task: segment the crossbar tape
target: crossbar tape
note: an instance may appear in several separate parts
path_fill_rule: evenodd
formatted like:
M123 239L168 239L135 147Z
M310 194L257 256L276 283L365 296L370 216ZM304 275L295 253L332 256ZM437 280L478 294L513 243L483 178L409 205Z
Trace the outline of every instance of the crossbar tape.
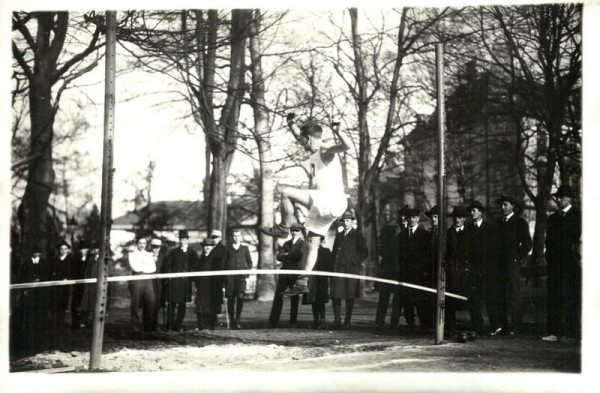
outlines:
M198 277L217 276L244 275L290 274L334 277L366 280L391 284L415 289L433 293L437 293L436 289L401 281L380 278L371 276L343 273L316 271L292 270L268 269L253 270L252 268L245 270L230 270L172 273L148 274L142 274L127 276L116 276L108 277L109 282L135 281L140 280L172 278ZM64 280L14 284L10 285L10 289L21 289L68 285L96 283L97 278L90 278L88 279ZM467 297L449 292L445 292L446 296L462 300L467 300Z

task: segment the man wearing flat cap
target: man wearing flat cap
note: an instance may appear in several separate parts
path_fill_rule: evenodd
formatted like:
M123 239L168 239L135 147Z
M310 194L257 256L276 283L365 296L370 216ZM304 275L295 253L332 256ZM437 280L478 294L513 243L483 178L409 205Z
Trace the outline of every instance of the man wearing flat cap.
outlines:
M497 227L498 231L498 252L500 271L500 297L499 307L500 327L491 335L506 334L512 337L521 326L522 322L520 290L520 272L521 266L532 248L532 240L526 220L516 215L515 210L518 205L516 200L512 195L503 194L496 201L501 207L502 217Z
M305 244L302 238L302 226L296 223L292 223L290 229L292 238L285 242L277 254L276 259L282 263L281 270L301 270L301 265ZM286 289L292 289L299 275L291 275L279 274L269 319L269 326L272 328L277 328L281 314L283 303L283 294ZM299 299L299 295L290 296L291 307L290 312L290 327L296 327L297 319Z
M500 326L498 311L498 305L500 293L498 276L500 271L498 261L497 243L495 226L483 218L483 213L486 211L480 201L473 201L469 207L472 221L471 226L471 230L473 237L472 248L473 246L472 257L473 263L476 268L476 273L479 278L479 283L481 299L480 300L485 302L489 323L490 331L496 331Z
M580 249L581 243L581 211L571 204L576 195L570 185L562 185L552 195L556 200L559 210L551 215L548 220L546 239L546 256L548 280L547 291L547 335L542 339L546 341L553 341L576 342L580 340L581 334L581 282L582 278Z
M405 231L401 231L399 236L400 262L401 267L399 281L420 285L428 285L433 279L433 270L429 235L426 230L419 225L421 211L418 209L410 208L405 210L408 220L408 226ZM415 307L420 321L420 328L424 330L432 328L434 319L433 299L429 293L421 293L421 291L409 288L401 288L402 302L402 306L404 310L404 316L406 320L410 331L415 331Z
M182 325L186 311L186 302L191 302L192 282L189 278L181 277L183 278L172 278L168 280L164 290L163 296L168 303L167 308L167 315L166 330L182 331ZM170 251L164 270L165 273L178 273L190 271L192 267L198 265L198 255L196 250L189 246L189 236L187 230L180 230L179 233L180 246Z
M365 240L362 234L352 226L355 218L352 211L345 211L340 220L343 230L336 235L333 246L333 271L337 273L360 274L362 262L367 258L368 254ZM331 327L333 329L349 329L351 325L351 320L354 304L354 300L359 297L359 280L355 279L332 277L330 283L330 293L332 300L334 315L334 321ZM345 317L343 326L341 322L341 301L345 299Z

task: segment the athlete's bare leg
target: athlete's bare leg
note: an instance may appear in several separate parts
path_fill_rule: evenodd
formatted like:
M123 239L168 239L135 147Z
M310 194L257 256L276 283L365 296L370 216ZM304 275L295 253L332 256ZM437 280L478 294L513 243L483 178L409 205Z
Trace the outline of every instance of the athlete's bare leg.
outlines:
M289 234L289 228L292 222L292 218L294 215L294 202L310 209L311 199L308 190L288 187L282 191L280 203L281 223L276 225L273 227L261 227L261 231L266 234L275 237L286 238Z

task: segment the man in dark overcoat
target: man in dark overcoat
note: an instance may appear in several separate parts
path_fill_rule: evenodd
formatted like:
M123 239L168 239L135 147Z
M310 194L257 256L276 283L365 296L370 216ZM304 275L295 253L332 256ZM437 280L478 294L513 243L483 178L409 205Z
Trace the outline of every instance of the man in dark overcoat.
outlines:
M361 232L353 228L354 218L353 211L346 211L342 216L340 220L344 229L336 235L333 247L333 271L337 273L360 274L363 261L367 258L368 254L366 242ZM349 329L351 325L351 320L354 304L354 300L360 296L359 285L360 281L355 279L332 277L330 284L330 291L334 314L334 321L331 329ZM343 298L345 301L345 316L343 326L341 322L341 302Z
M401 228L397 225L397 221L388 204L384 210L384 218L385 224L382 229L377 240L377 250L378 254L381 258L378 267L378 277L386 279L395 280L398 278L400 266L399 259L399 244L397 238ZM380 329L385 326L385 319L390 298L393 294L391 318L391 327L396 328L399 326L400 306L399 286L386 283L376 282L374 288L379 294L376 316L376 325Z
M195 308L197 316L197 328L200 330L213 330L218 322L217 315L221 312L221 308L223 301L223 280L222 276L204 276L197 277L194 281L196 287ZM218 271L223 269L222 258L217 258L214 252L215 240L209 237L203 243L203 252L199 259L199 265L193 270L198 271Z
M506 334L512 337L521 326L522 321L520 291L520 269L532 247L532 241L527 221L516 215L515 210L518 206L516 199L510 195L503 194L495 201L501 206L502 217L498 225L497 247L500 267L500 292L499 313L501 329L496 332L492 332L493 335Z
M313 329L327 329L325 315L325 305L329 300L329 283L330 277L324 276L312 276L308 283L309 291L304 296L302 304L311 304L313 316ZM333 259L331 250L325 246L324 237L321 237L321 244L318 250L318 257L313 271L329 272L333 271Z
M302 238L302 227L296 223L290 225L290 231L292 238L284 243L276 256L277 260L282 263L280 270L302 270L300 265L302 260L305 244ZM293 288L299 275L279 274L269 319L269 324L270 328L277 328L281 314L283 303L283 294L285 290ZM290 312L290 327L296 327L297 319L299 299L299 295L290 296L291 307Z
M406 210L408 219L408 226L406 230L401 232L399 238L399 244L401 265L399 281L406 282L413 284L431 286L429 281L432 281L433 271L430 243L430 234L423 228L419 224L421 211L418 209L411 208ZM434 319L434 315L433 302L430 293L425 293L416 289L404 288L403 304L404 314L408 327L411 331L415 329L415 307L420 321L420 329L428 329L432 327Z
M466 219L470 214L464 206L455 206L452 215L453 225L447 230L446 249L446 274L449 292L468 297L467 304L463 300L451 298L446 299L445 315L447 328L450 334L453 334L456 328L456 311L468 307L470 314L472 329L481 335L483 328L483 321L480 300L480 277L478 273L479 267L475 265L473 258L473 237L472 228L465 225Z
M74 284L73 287L71 302L71 329L78 329L84 326L82 321L79 308L83 295L85 287L85 284ZM80 279L84 278L85 266L90 246L84 239L78 242L78 249L75 254L75 260L72 268L71 277L74 279Z
M499 274L500 270L498 260L496 230L493 224L483 219L483 214L486 210L479 201L473 201L469 207L472 221L471 226L473 238L472 247L472 258L473 262L476 267L476 273L479 278L478 287L479 285L480 303L485 302L489 323L490 331L494 332L500 328L498 309L498 304L500 295L499 286Z
M246 281L247 275L231 275L225 277L225 285L227 301L227 309L232 329L241 329L241 325L240 321L243 308L246 286ZM232 243L226 246L225 270L246 270L252 268L252 261L248 247L241 244L242 237L240 230L232 230Z
M582 285L581 256L580 250L582 229L581 218L581 211L572 205L572 200L576 197L573 189L567 185L561 185L556 193L552 194L556 199L559 210L549 217L546 238L546 254L548 282L547 291L547 325L548 335L542 338L546 341L578 342L581 337L581 297Z
M20 326L29 332L28 338L33 340L36 336L32 329L39 328L46 328L48 321L48 288L30 288L23 290L23 295L21 298L21 306L23 319ZM49 280L51 275L49 263L43 256L41 248L35 244L32 249L31 257L24 260L20 270L19 281L22 283L29 283Z
M59 245L59 255L54 258L50 267L50 280L68 280L73 278L73 270L76 263L75 257L70 253L71 247L69 243L62 239ZM70 285L64 285L62 286L55 286L50 288L50 302L51 322L52 326L58 328L62 326L68 306L71 287Z
M182 331L182 325L186 311L186 303L191 301L192 287L191 289L192 280L185 277L180 278L169 278L164 289L163 296L168 303L167 308L167 315L166 330ZM163 272L168 273L178 273L191 271L192 266L198 265L198 254L196 250L189 246L189 235L187 230L180 230L179 235L180 245L171 251L164 267Z

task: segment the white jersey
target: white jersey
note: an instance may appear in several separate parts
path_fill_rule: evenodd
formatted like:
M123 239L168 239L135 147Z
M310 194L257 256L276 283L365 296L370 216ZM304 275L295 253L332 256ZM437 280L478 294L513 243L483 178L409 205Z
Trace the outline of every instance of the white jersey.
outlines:
M311 204L309 212L306 218L305 227L312 232L325 236L333 222L345 211L347 204L342 176L342 170L340 160L337 153L329 164L325 165L322 160L320 150L311 155L309 160L315 188L309 191L311 198Z
M332 161L329 164L325 165L322 160L320 151L317 151L310 156L310 164L315 188L327 194L332 197L343 196L345 195L342 174L342 168L338 154L334 154Z

